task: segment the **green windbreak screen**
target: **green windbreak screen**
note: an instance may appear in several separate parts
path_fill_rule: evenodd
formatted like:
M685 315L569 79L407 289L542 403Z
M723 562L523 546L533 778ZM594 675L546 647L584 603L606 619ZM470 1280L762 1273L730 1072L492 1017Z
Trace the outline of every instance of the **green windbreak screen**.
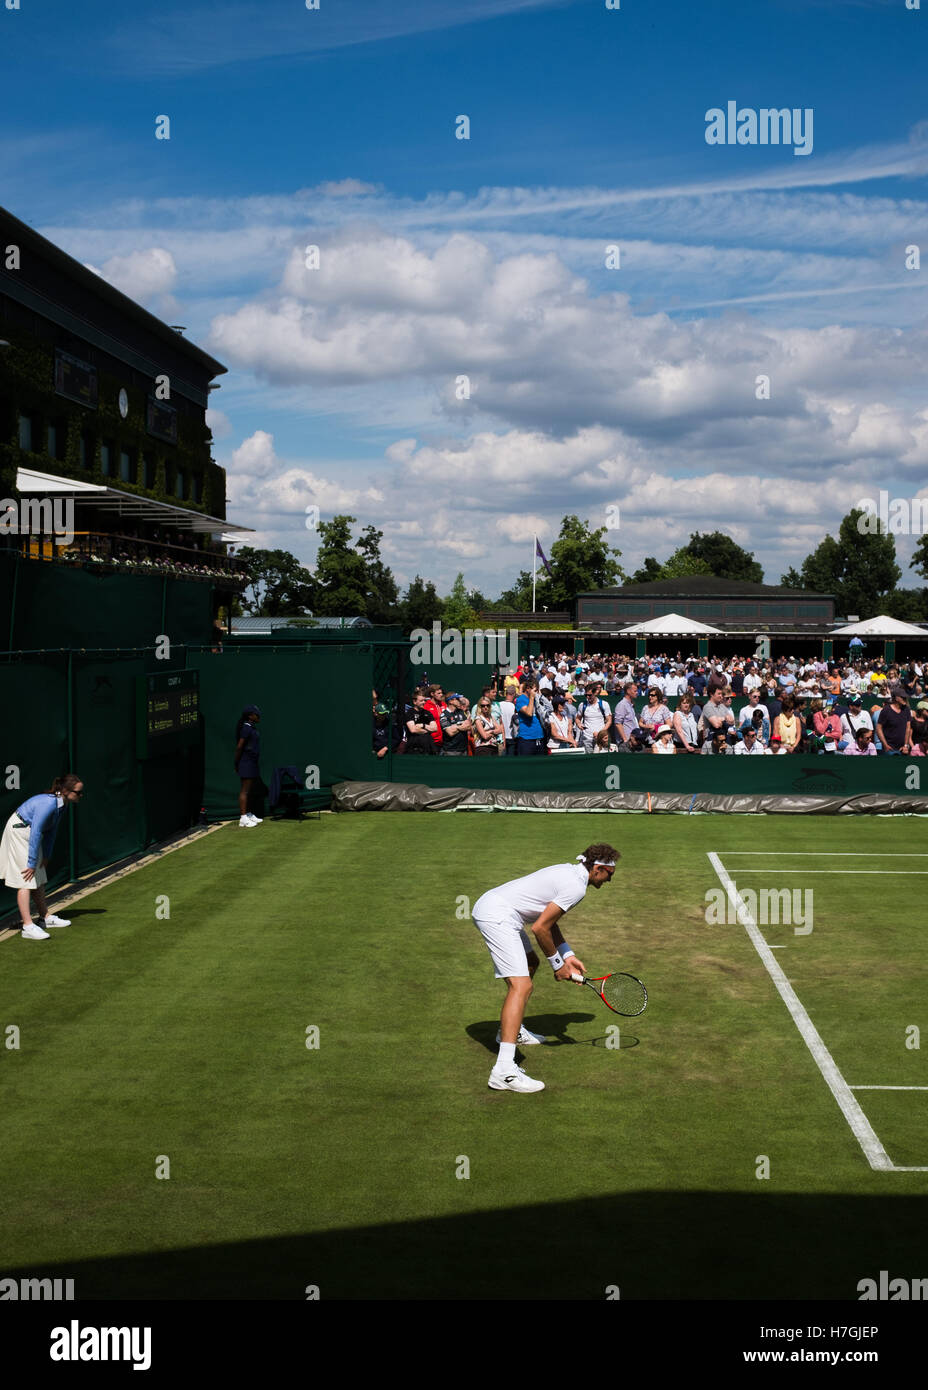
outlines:
M21 559L11 551L0 551L0 649L29 651L42 648L128 648L152 646L159 636L166 633L174 644L209 641L212 630L212 587L206 582L118 572L102 568L96 571L77 563L55 563Z
M237 646L216 654L209 649L188 653L188 664L200 671L201 708L204 712L205 765L204 788L205 803L211 815L224 816L235 814L240 783L234 767L236 721L248 704L260 708L260 773L269 786L275 767L296 766L303 782L314 780L317 768L319 787L364 775L371 733L372 650L367 643L301 648L290 646L252 651Z

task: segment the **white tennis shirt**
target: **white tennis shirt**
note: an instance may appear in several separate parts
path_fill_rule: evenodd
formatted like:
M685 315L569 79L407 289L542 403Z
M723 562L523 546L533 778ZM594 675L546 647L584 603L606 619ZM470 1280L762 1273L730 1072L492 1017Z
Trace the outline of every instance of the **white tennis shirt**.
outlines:
M509 882L487 892L474 905L472 915L496 918L511 917L514 912L525 925L534 923L550 903L554 901L565 913L582 900L587 889L589 878L588 870L581 864L576 862L553 865Z

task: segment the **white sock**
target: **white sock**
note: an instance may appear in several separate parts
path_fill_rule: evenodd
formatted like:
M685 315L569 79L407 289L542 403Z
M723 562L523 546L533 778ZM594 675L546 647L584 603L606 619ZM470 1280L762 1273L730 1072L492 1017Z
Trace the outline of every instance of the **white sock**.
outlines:
M499 1045L499 1051L497 1061L494 1069L500 1071L509 1071L513 1069L515 1065L514 1059L515 1055L516 1044L501 1042Z

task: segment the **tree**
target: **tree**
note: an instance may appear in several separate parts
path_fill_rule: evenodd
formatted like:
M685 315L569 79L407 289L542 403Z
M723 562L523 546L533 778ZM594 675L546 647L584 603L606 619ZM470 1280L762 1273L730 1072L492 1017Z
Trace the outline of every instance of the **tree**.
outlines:
M515 583L511 588L502 592L500 599L500 606L519 612L527 612L532 610L532 574L523 569L519 574Z
M827 534L814 552L803 561L800 573L803 588L834 594L841 615L856 614L863 620L876 615L886 606L888 597L902 574L895 560L895 539L886 530L881 520L860 508L853 508L840 523L838 540ZM862 530L858 523L864 516L868 523Z
M329 522L319 522L319 530L322 538L317 557L315 576L317 587L316 611L318 615L339 616L368 616L367 567L365 556L352 547L349 528L355 521L354 517L338 514Z
M708 568L691 573L706 573L728 580L763 583L764 575L762 566L754 558L753 552L747 552L725 533L717 530L711 533L691 533L690 540L682 549L695 559L704 561Z
M551 576L544 571L538 577L536 605L556 609L570 609L579 593L611 586L625 581L625 574L618 562L621 551L607 545L604 539L609 533L607 527L591 530L588 522L581 522L575 514L562 518L560 534L550 547Z
M248 613L260 616L296 616L313 607L315 599L315 585L312 575L291 553L284 550L263 550L245 546L238 550L236 557L243 561L251 578L251 582L242 593L242 607Z
M471 605L470 598L464 582L463 573L458 573L451 593L444 601L442 620L444 627L462 630L466 628L475 628L479 626L478 614Z
M425 581L417 574L408 587L400 606L399 617L404 629L407 633L416 627L430 629L434 621L442 619L443 603L436 590L434 583Z
M392 571L384 565L380 553L380 542L384 533L368 524L357 543L356 548L363 556L366 570L367 616L373 624L395 623L398 617L399 599L398 590Z
M803 583L801 575L797 572L795 568L790 567L782 577L780 582L782 587L798 589L803 588Z
M928 623L928 589L897 589L881 599L881 609L887 615L897 620L920 624Z
M634 584L658 581L662 576L662 567L655 557L646 557L641 568L633 574L630 582Z
M693 554L688 546L680 548L671 555L667 561L661 568L659 578L664 579L674 579L698 575L712 575L713 571L707 561Z

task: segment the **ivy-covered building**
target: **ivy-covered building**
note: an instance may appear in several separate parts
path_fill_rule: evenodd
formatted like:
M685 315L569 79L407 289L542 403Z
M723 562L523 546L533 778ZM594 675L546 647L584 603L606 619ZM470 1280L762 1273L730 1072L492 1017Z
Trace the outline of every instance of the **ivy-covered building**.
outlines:
M213 461L206 412L215 380L225 366L4 209L0 212L0 510L0 619L13 599L11 559L17 557L16 589L21 603L38 571L20 561L42 561L43 573L52 567L101 575L123 572L151 582L197 584L210 589L208 621L196 625L205 641L216 613L243 584L241 569L228 555L226 540L247 529L226 523L225 471ZM53 498L60 518L67 506L68 535L51 523ZM92 637L93 615L88 611L82 635ZM13 644L0 632L0 648Z

